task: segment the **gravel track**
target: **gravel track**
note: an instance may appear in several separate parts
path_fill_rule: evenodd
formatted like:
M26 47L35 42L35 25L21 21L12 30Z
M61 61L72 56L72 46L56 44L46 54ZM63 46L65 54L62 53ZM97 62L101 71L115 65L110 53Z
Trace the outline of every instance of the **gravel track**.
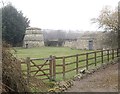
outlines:
M118 92L118 63L113 63L115 64L110 64L105 67L106 68L101 68L95 72L93 74L89 75L83 79L82 79L79 81L74 81L74 86L68 89L66 92Z

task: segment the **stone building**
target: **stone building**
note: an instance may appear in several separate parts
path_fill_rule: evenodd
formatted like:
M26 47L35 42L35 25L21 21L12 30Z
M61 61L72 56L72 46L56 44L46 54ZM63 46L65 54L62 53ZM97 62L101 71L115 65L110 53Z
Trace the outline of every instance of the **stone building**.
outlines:
M64 47L76 48L77 44L76 43L77 39L66 39L64 43Z
M44 46L44 41L43 34L40 28L30 27L26 29L24 40L23 47L28 48L35 47L39 47Z
M100 32L94 33L96 32L92 33L89 33L84 35L78 39L77 38L76 45L77 43L76 49L80 49L93 50L101 49L105 48L105 47L102 42L103 37L104 33Z
M70 41L65 41L64 47L65 46L72 48L80 49L85 50L91 50L104 49L109 48L105 45L103 45L103 39L104 33L100 32L94 33L96 32L92 33L84 34L79 38L77 38L77 40L72 41L74 40Z

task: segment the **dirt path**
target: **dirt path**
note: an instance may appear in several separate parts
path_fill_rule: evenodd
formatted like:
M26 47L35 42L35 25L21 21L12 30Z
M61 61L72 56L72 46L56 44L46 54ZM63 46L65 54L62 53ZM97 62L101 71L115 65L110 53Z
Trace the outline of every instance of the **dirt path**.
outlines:
M79 80L81 81L74 81L74 86L68 89L66 92L117 92L118 90L118 63L113 64L107 65L107 66L106 68L102 68L98 70L94 73L90 75L89 74L86 78Z

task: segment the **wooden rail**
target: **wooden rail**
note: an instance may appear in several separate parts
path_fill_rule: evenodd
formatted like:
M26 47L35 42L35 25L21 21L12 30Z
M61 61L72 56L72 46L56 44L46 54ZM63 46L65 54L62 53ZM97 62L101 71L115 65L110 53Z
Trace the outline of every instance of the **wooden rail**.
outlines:
M69 56L57 57L50 55L50 57L48 58L32 58L28 57L24 63L22 61L21 65L24 64L28 65L27 66L26 73L27 71L27 80L29 84L29 79L31 76L38 77L39 75L39 78L43 79L56 80L57 76L56 78L57 75L62 75L63 79L65 79L68 72L75 71L75 74L78 74L80 69L85 68L86 68L87 71L88 69L92 67L89 66L96 67L99 63L99 65L114 59L115 58L119 56L120 50L118 49L113 49L109 50L104 50L96 51L80 54L73 55ZM59 68L61 69L58 69ZM25 69L24 70L25 72Z

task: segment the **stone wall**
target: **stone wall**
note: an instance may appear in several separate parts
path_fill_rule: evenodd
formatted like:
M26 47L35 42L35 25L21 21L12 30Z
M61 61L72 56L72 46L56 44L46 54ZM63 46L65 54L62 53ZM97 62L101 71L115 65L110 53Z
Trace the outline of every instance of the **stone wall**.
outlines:
M64 46L65 47L76 48L76 45L77 47L76 41L65 41Z
M101 45L103 44L97 39L84 38L80 38L75 41L65 41L65 42L64 46L67 47L79 49L85 50L89 50L89 41L92 40L93 42L93 50L101 49L105 48L105 45Z

